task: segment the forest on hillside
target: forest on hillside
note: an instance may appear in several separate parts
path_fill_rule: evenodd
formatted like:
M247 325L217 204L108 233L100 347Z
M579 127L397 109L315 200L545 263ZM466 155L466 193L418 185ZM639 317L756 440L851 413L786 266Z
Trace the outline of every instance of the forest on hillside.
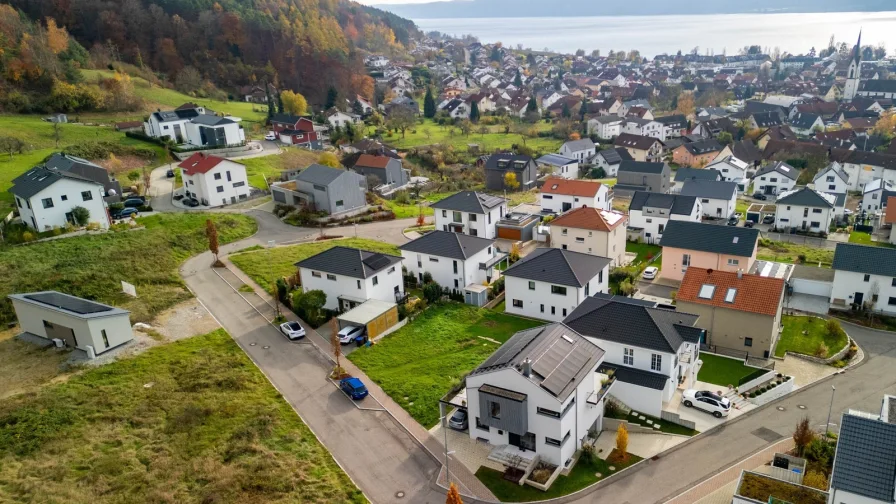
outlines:
M31 102L32 110L51 109L45 98L59 82L75 85L80 81L79 68L105 68L121 63L155 75L162 82L175 83L178 78L210 83L229 94L243 86L269 82L280 88L299 91L313 104L323 103L331 86L344 98L358 94L370 98L375 85L362 66L365 52L400 55L418 33L414 24L397 16L347 0L12 0L0 5L0 94ZM16 109L8 103L0 103L4 110Z

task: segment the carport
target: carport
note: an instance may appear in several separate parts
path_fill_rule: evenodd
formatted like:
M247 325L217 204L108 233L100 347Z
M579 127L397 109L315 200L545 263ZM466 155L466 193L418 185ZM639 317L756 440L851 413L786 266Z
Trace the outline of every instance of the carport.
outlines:
M754 203L747 209L745 220L751 221L755 224L761 223L765 216L769 215L774 216L776 211L776 205L770 204L762 204Z
M367 330L367 339L374 340L387 334L397 326L398 322L397 304L374 299L371 299L350 310L337 316L337 319L340 329L350 326L364 326Z

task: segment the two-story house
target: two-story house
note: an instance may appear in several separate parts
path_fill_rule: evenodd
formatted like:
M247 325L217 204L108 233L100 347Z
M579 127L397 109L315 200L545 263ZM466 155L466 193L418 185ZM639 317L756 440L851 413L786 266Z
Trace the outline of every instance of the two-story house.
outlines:
M756 259L759 237L759 231L755 229L739 227L671 220L667 224L660 243L663 248L661 276L667 279L681 281L689 266L724 271L749 271Z
M394 303L403 297L402 257L341 246L337 246L295 263L301 280L302 291L321 290L326 294L325 308L330 310L347 311L371 299Z
M768 195L780 195L793 189L799 176L799 171L786 163L782 162L774 162L760 168L753 177L753 191Z
M806 187L799 187L779 195L776 205L774 229L789 231L796 230L819 233L827 233L836 213L837 196L825 193Z
M635 117L626 117L625 122L622 129L623 133L655 138L661 141L665 141L664 134L664 128L663 124L657 121Z
M632 161L634 160L625 148L615 147L616 148L605 149L597 152L590 160L590 164L603 169L606 177L616 177L618 173L618 169L623 161Z
M625 120L621 117L614 115L603 115L589 119L587 123L588 133L597 135L599 138L609 140L621 135Z
M672 156L673 162L681 166L697 167L701 167L705 166L714 160L723 148L719 142L714 139L706 139L701 141L685 143L675 148L672 152Z
M181 172L186 196L195 199L205 206L214 207L235 203L242 200L248 199L250 193L245 166L239 163L223 158L202 153L196 153L178 164Z
M558 177L566 179L579 179L579 161L573 158L557 154L547 154L536 159L537 166L548 171L550 176Z
M283 143L317 150L322 148L323 144L323 138L322 131L315 127L314 123L307 117L285 114L274 114L270 121L271 127L275 136Z
M585 299L595 293L608 291L609 269L611 259L603 257L554 248L539 248L534 251L504 271L506 298L505 312L527 317L555 321L560 321L570 313Z
M680 193L684 183L693 180L724 181L721 172L710 168L705 169L695 168L681 167L676 170L671 192L676 194Z
M194 118L207 113L206 108L188 103L182 105L174 110L166 111L159 110L150 114L146 122L143 123L144 133L153 138L173 141L174 143L179 145L187 143L187 139L186 124Z
M867 304L874 310L890 315L896 315L896 249L848 243L838 243L835 250L832 268L834 272L831 295L831 305L842 309L855 308L860 309Z
M699 199L695 197L642 191L634 192L629 208L629 218L627 230L628 235L652 244L657 242L661 239L669 220L678 220L692 222L700 222L703 214L702 206Z
M719 159L718 158L706 165L705 169L711 169L719 171L721 173L723 181L736 183L739 192L743 192L746 188L748 177L748 172L752 167L752 165L733 156L729 156Z
M662 158L663 152L663 144L660 140L656 138L626 133L621 133L614 141L614 146L625 148L635 161L646 162L658 162Z
M498 252L493 240L457 233L435 230L407 243L399 246L408 272L416 277L419 284L423 284L424 273L430 273L434 281L444 288L460 291L470 284L480 285L491 282L494 276L494 267L505 254Z
M817 189L832 194L845 194L850 190L849 177L843 170L841 165L836 162L832 162L824 168L820 169L812 181Z
M865 184L862 197L861 205L861 209L872 215L882 210L886 205L887 197L891 195L896 195L896 186L889 182L882 179L875 179Z
M686 388L695 384L698 367L699 345L704 331L698 327L698 316L680 311L657 308L651 303L624 297L598 294L586 299L563 322L606 351L604 367L615 367L613 375L616 380L612 395L634 410L659 417L679 387Z
M435 221L435 229L470 235L488 239L497 239L496 224L507 212L507 201L503 198L473 191L461 191L432 204Z
M14 197L16 207L22 222L35 231L41 232L75 223L73 209L77 207L85 208L89 213L89 223L97 223L104 229L110 227L109 215L103 198L104 188L102 184L71 172L50 169L45 166L38 166L15 178L9 191Z
M896 476L893 469L896 465L896 398L887 394L881 404L880 415L852 410L845 411L842 415L830 479L828 504L893 504L896 500Z
M662 139L664 140L672 138L678 138L686 135L688 128L688 120L684 115L680 114L657 117L654 119L661 124L663 128Z
M596 153L596 146L590 138L585 138L583 139L567 141L563 144L559 150L560 155L575 159L580 163L584 163Z
M614 193L620 196L629 196L637 191L669 193L671 189L671 169L667 163L659 162L624 161L620 164L617 174L617 183L614 187Z
M806 136L810 136L817 132L823 132L825 129L825 124L821 116L817 114L807 113L795 113L791 119L790 125L792 130L799 135Z
M65 171L73 174L99 183L104 186L104 198L107 203L115 203L121 200L121 196L122 192L120 183L115 179L114 174L110 175L106 168L100 166L85 159L61 153L55 153L48 158L44 163L47 168L59 171Z
M737 201L737 183L707 180L690 180L685 181L680 192L681 196L694 196L700 200L704 216L717 219L727 219L734 215Z
M609 188L603 183L585 180L567 180L559 178L548 178L542 186L539 195L539 199L542 211L559 214L580 207L590 207L608 210L612 208L612 199Z
M580 207L567 212L550 222L551 242L551 247L610 258L612 267L624 265L626 238L626 218L625 214L611 210L589 207Z
M534 187L537 179L537 165L531 156L499 153L490 156L484 164L486 189L495 191L514 190L528 190ZM513 173L517 184L517 188L507 185L507 173Z
M187 143L192 146L205 148L209 149L243 145L246 141L245 134L239 119L231 117L222 117L206 114L201 114L184 123Z

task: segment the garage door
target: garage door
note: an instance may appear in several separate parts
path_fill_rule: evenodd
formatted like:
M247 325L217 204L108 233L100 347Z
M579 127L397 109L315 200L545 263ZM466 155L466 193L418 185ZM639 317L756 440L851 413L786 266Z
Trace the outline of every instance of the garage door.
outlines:
M513 228L505 228L499 227L497 230L499 239L500 238L512 240L521 240L521 230Z
M832 283L822 281L793 278L792 282L794 293L806 294L826 297L830 298L832 290Z

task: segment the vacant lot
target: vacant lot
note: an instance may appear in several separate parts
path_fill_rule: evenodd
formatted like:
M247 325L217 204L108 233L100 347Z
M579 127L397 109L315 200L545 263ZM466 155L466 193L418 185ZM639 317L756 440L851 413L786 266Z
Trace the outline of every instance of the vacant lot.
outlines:
M429 119L424 119L422 123L418 124L411 130L407 131L403 138L400 132L382 138L384 142L396 148L403 149L436 144L447 145L460 152L467 152L469 144L478 144L480 152L490 153L500 149L509 149L514 145L524 145L541 154L556 151L562 145L563 141L549 137L527 137L513 132L505 134L503 126L474 126L473 131L468 135L461 134L460 129L452 126L440 126ZM537 131L548 131L552 126L543 122L539 122L530 126ZM478 132L483 127L489 131L484 134Z
M841 350L848 343L848 338L845 333L841 331L833 335L827 333L825 320L816 317L783 315L783 330L775 351L776 357L784 357L786 351L794 352L826 358Z
M56 377L60 374L60 365L69 357L69 353L52 348L44 348L15 339L15 335L19 333L19 328L13 328L0 333L0 400L12 395L33 390Z
M357 365L388 394L427 429L438 423L439 413L438 401L469 372L481 363L512 335L521 330L541 325L542 322L526 319L455 303L448 303L428 309L416 319L370 348L357 349L348 358Z
M661 269L661 262L658 257L663 248L658 245L626 241L626 252L632 253L636 253L637 255L632 264L637 264L645 268L649 265L654 266Z
M713 354L701 353L699 358L703 361L703 365L698 373L697 380L722 386L732 385L737 386L742 378L757 372L757 368L749 367L744 365L742 360L715 355Z
M788 263L798 263L805 262L805 264L814 266L821 262L822 267L830 267L833 261L834 250L816 248L809 245L775 241L764 239L760 239L757 255L758 259L763 260Z
M242 215L220 214L158 214L138 219L146 230L110 232L96 235L65 238L22 246L0 248L0 323L14 321L14 312L6 296L12 293L54 289L74 295L112 304L132 311L132 321L148 321L156 313L192 296L185 287L177 271L182 260L208 249L205 235L206 219L211 218L216 222L221 245L250 236L257 229L254 219ZM121 293L121 280L135 284L139 297L131 298Z
M279 181L281 172L285 170L298 169L303 169L318 161L319 154L307 150L296 148L284 148L282 153L240 160L239 162L246 166L248 181L251 186L267 190L266 178L271 182Z
M360 503L367 501L297 415L224 331L217 331L149 350L141 355L86 371L61 384L47 387L34 394L23 394L0 403L0 502L89 502L97 504L131 502L205 503L248 502Z

